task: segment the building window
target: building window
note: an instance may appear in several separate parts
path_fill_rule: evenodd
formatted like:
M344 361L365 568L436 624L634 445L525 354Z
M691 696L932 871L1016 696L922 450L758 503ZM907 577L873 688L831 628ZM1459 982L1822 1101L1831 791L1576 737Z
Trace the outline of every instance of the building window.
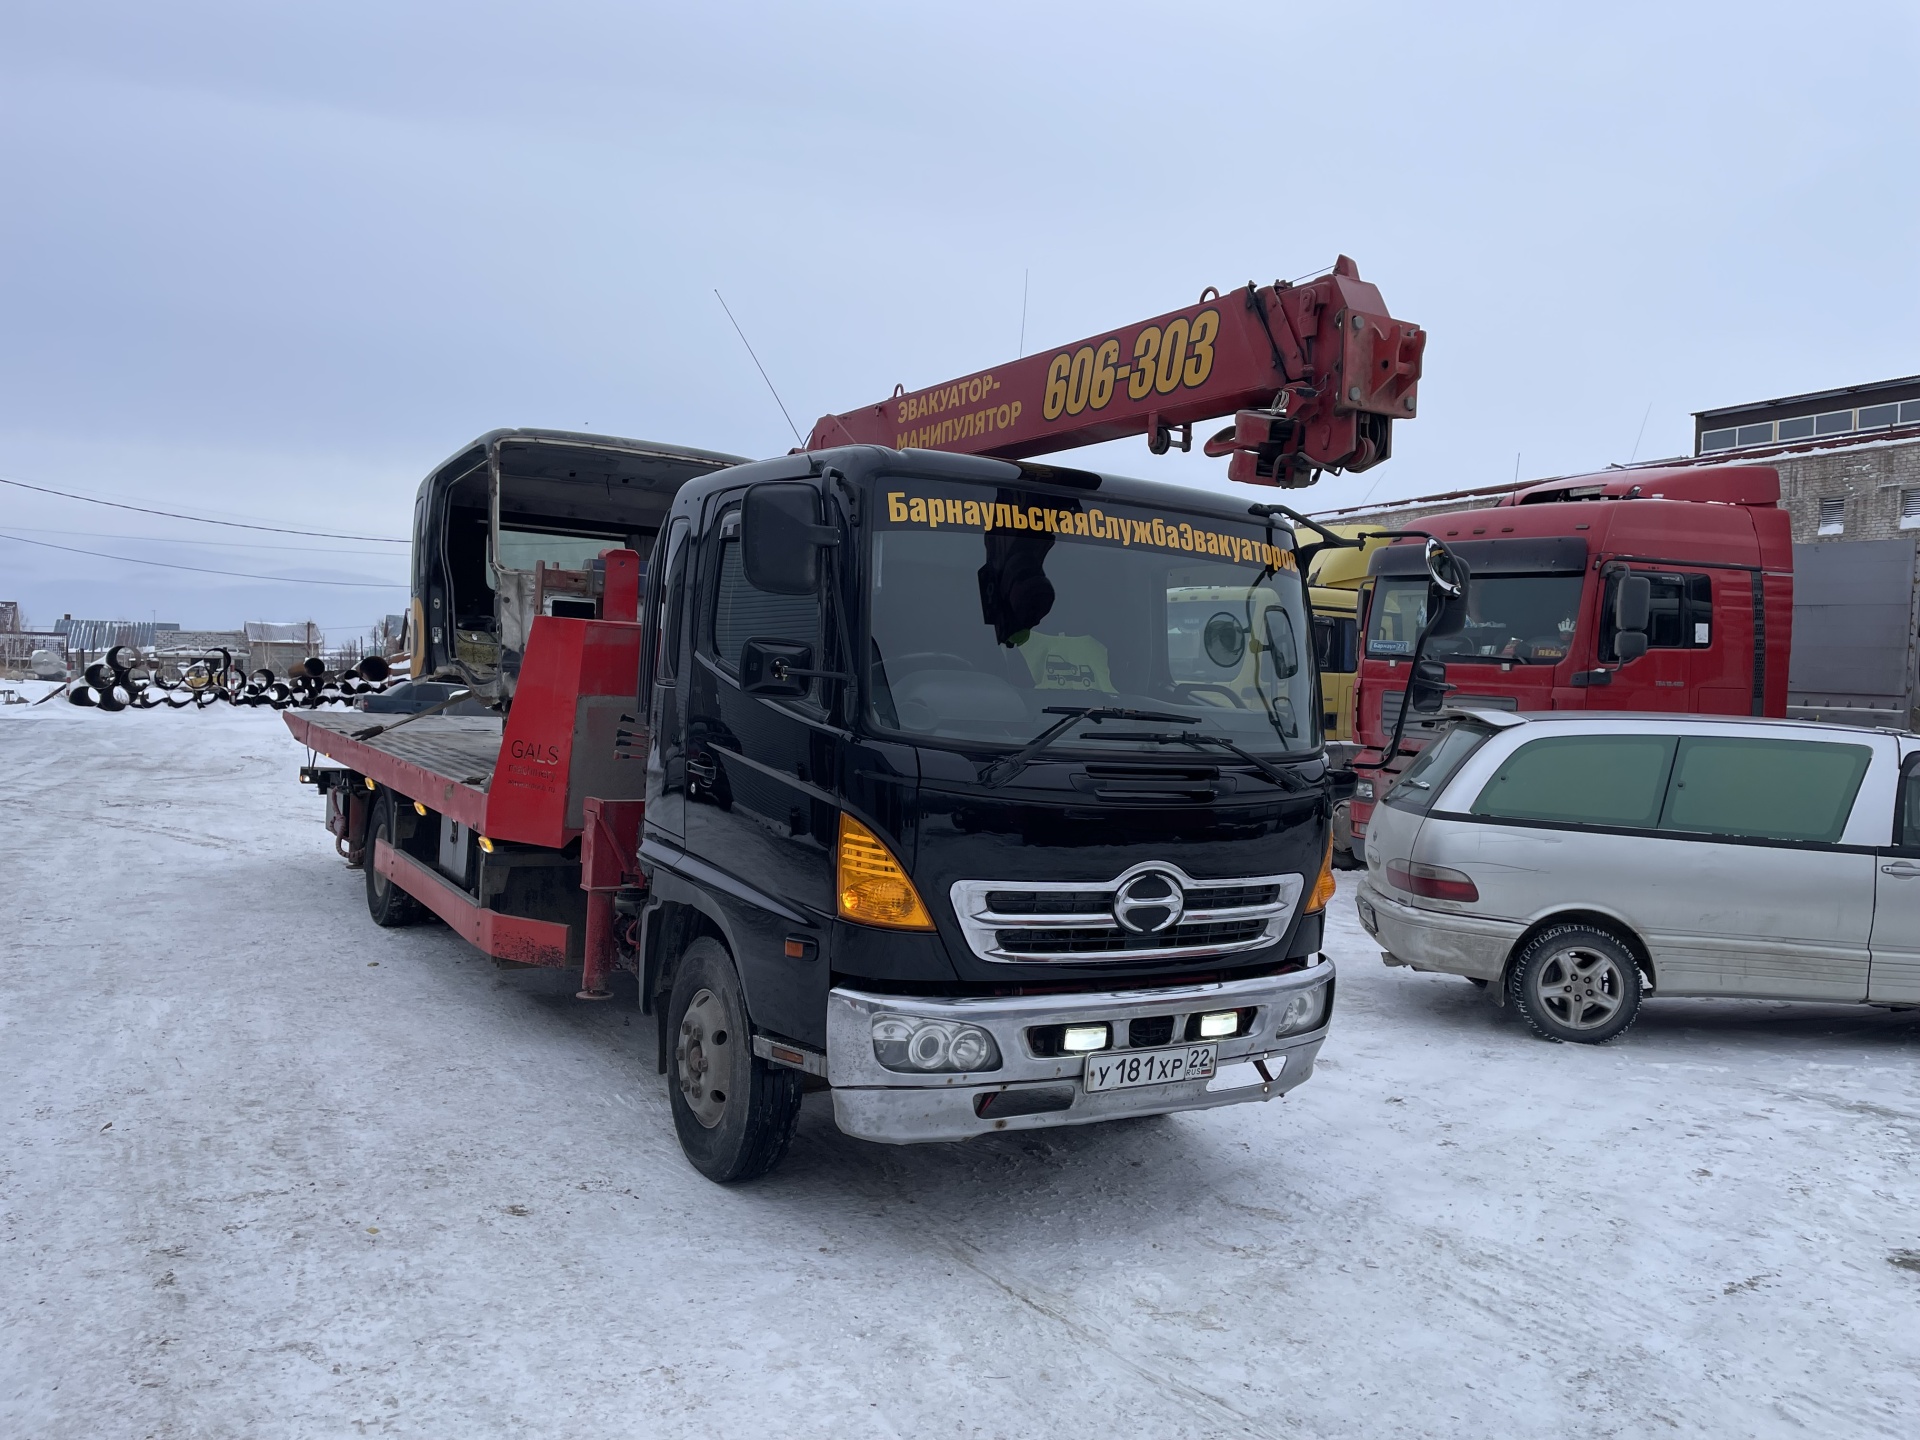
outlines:
M1899 526L1903 529L1920 528L1920 488L1910 488L1902 491Z
M1845 511L1845 496L1822 497L1819 501L1817 534L1822 535L1838 535L1844 533Z
M1842 410L1782 419L1777 422L1759 422L1705 431L1699 437L1698 452L1703 453L1776 443L1784 443L1899 425L1920 424L1920 399L1901 402L1888 402L1852 410Z

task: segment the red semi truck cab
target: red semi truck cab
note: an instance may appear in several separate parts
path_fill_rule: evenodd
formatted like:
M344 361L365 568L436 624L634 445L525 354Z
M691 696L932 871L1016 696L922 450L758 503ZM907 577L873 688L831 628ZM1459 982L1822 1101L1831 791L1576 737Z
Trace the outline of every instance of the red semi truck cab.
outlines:
M1425 658L1445 662L1450 703L1524 711L1589 710L1785 716L1793 605L1790 518L1779 506L1779 475L1767 466L1619 470L1551 481L1516 492L1492 507L1437 516L1419 523L1467 561L1473 576L1468 624L1460 634L1430 641ZM1398 758L1379 771L1400 708L1428 589L1421 541L1404 540L1374 553L1361 600L1363 631L1354 707L1360 786L1351 807L1354 858L1364 859L1365 832L1375 800L1442 723L1432 716L1408 716ZM1621 663L1615 646L1620 580L1630 574L1647 576L1653 591L1645 654Z

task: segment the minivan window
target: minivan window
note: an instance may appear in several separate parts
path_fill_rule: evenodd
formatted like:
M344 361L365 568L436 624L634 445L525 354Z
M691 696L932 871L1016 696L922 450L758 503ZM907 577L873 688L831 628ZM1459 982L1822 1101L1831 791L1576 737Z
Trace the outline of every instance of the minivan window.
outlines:
M1672 736L1615 734L1548 737L1524 743L1507 758L1481 792L1469 813L1479 816L1652 829L1659 819L1676 742Z
M1457 723L1448 728L1422 751L1387 793L1385 803L1401 809L1424 814L1460 767L1491 735L1491 731L1480 725Z
M1710 834L1809 842L1838 842L1873 754L1868 746L1792 740L1692 736L1681 739L1660 828Z
M1909 852L1920 853L1920 756L1913 756L1906 761L1897 808L1896 844Z
M816 595L777 595L755 589L745 577L740 540L736 536L722 542L712 625L712 642L716 660L730 673L736 672L744 642L751 638L782 640L810 646L814 652L814 668L825 668L820 665L820 605Z

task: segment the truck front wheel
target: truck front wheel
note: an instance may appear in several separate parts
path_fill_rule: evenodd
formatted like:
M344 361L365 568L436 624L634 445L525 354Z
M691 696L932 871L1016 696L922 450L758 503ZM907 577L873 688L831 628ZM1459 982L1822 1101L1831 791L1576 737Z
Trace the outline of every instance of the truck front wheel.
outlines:
M382 840L395 849L401 848L397 835L397 798L392 791L383 790L375 798L368 821L363 864L369 912L375 923L385 928L409 925L421 919L422 909L418 901L378 871L375 861L376 841Z
M695 941L684 953L677 968L668 1007L669 1097L678 1138L689 1161L712 1181L730 1183L753 1179L769 1171L784 1157L796 1127L801 1098L800 1074L754 1057L744 996L731 958L721 944L707 936Z

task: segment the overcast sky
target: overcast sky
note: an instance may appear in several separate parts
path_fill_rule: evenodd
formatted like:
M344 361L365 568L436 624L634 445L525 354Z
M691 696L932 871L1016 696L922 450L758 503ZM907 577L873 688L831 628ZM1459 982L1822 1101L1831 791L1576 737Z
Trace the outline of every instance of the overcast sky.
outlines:
M401 536L420 477L474 434L503 424L583 428L764 456L793 439L712 294L723 290L798 423L1012 358L1026 273L1028 351L1191 303L1204 287L1303 275L1349 253L1398 315L1430 331L1419 419L1398 426L1392 462L1303 496L1312 509L1508 480L1589 469L1689 450L1691 410L1920 372L1920 9L1911 4L1717 5L872 4L230 4L10 0L0 11L0 477L165 508L354 534ZM41 542L202 567L393 587L235 581L0 541L0 590L41 623L66 612L231 627L248 618L311 619L345 634L404 602L402 548L221 532L0 487L0 531ZM1207 484L1225 465L1121 443L1078 455L1101 468Z

